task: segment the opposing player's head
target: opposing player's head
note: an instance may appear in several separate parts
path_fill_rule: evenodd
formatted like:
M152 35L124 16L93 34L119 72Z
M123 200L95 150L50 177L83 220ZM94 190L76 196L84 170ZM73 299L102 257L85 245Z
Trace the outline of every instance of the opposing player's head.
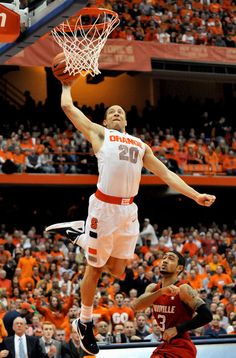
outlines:
M163 275L172 275L176 274L178 275L184 270L185 264L185 258L178 252L174 250L173 251L169 251L165 253L161 261L160 266L160 273Z
M127 123L126 118L126 114L124 110L121 106L117 105L113 105L107 109L103 123L104 126L109 129L113 129L117 130L121 132L125 132L125 130Z

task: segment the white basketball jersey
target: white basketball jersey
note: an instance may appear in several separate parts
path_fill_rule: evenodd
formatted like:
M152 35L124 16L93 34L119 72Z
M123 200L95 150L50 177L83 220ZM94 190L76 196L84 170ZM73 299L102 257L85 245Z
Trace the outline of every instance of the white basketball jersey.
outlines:
M145 144L140 139L126 133L122 133L116 130L110 130L105 128L105 134L104 142L100 150L96 154L98 161L99 176L97 186L100 191L108 195L126 198L135 196L138 192L141 176L141 172L143 165L143 158L145 151Z

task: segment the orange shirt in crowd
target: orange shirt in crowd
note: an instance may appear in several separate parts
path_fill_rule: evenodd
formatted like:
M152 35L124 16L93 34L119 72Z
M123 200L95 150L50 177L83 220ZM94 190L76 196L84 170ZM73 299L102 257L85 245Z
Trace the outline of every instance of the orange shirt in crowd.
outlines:
M191 257L195 255L196 253L197 255L198 249L198 248L196 244L192 242L193 243L186 242L183 246L181 253L183 254L187 251L189 251L189 253Z
M23 290L23 291L28 289L28 284L30 284L33 290L35 287L35 282L32 277L26 277L22 275L22 276L19 280L19 285L21 290Z
M64 256L63 252L59 251L51 251L51 256L57 258L62 258L63 260Z
M98 306L95 308L94 306L93 311L93 319L94 325L101 321L106 321L108 324L110 321L110 316L109 309L106 308L102 306Z
M9 295L11 295L12 291L12 281L8 279L4 278L6 279L1 279L0 277L0 288L4 288L6 289L6 293Z
M48 254L45 250L44 252L42 251L38 251L40 252L36 252L35 251L34 256L39 262L47 262L47 258Z
M233 282L232 281L231 277L227 274L221 273L223 274L215 274L211 277L209 282L208 284L208 288L212 289L213 287L217 287L219 291L219 292L223 293L223 288L224 286L229 284Z
M213 13L219 13L221 9L221 8L220 4L216 3L211 3L209 6L209 10Z
M64 328L66 332L66 338L67 340L70 335L70 328L68 319L67 314L69 310L72 306L73 305L74 297L73 295L70 295L69 299L67 303L63 305L61 311L54 311L52 310L48 307L43 307L39 298L36 301L36 309L43 315L44 319L44 321L49 321L55 325L56 329Z
M3 339L8 336L8 334L6 330L3 322L1 318L0 321L0 343L2 343Z
M36 259L31 256L29 257L24 256L19 259L18 266L16 267L21 268L22 272L22 277L31 277L33 274L33 268L34 266L38 266Z
M211 153L207 152L205 155L205 159L206 163L210 165L213 172L216 172L217 170L217 166L219 162L218 156L217 155L215 151L214 151Z
M109 313L111 318L111 322L113 327L117 324L123 324L127 321L129 320L133 321L134 319L134 311L129 307L119 307L115 305L114 307L109 308Z
M188 281L192 288L193 288L197 290L201 289L202 288L203 288L201 279L198 274L195 279L192 279L190 275L188 275Z
M11 257L11 253L7 250L2 250L4 251L0 252L0 266L2 266L6 263L8 262L8 261Z
M25 155L24 153L20 153L20 154L13 153L13 155L12 159L14 163L18 165L21 165L25 164Z
M230 156L225 156L224 160L223 161L223 170L229 170L236 169L236 157L232 156L234 157Z

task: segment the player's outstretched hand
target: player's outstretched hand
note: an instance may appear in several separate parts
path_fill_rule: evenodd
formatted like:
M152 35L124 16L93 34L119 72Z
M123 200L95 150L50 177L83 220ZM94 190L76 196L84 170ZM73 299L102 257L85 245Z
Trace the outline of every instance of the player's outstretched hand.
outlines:
M199 194L199 195L196 200L196 202L200 205L209 207L210 206L215 202L216 198L214 195L204 194Z
M167 286L162 288L161 291L162 289L162 294L165 295L170 296L174 296L178 294L180 289L178 289L180 288L176 286L172 284L172 285Z

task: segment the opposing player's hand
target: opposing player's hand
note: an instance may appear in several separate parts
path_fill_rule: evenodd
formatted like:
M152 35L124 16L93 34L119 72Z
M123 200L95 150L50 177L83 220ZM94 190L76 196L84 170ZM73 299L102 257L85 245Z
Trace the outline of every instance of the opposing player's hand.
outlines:
M178 289L180 288L176 286L172 284L172 285L167 286L162 288L161 290L163 295L172 296L174 296L178 294L180 289Z
M163 334L162 337L163 341L167 342L171 342L169 341L178 334L176 327L173 327L166 329Z
M204 194L199 194L199 195L196 200L196 202L200 205L209 207L210 206L215 202L216 198L214 195Z

